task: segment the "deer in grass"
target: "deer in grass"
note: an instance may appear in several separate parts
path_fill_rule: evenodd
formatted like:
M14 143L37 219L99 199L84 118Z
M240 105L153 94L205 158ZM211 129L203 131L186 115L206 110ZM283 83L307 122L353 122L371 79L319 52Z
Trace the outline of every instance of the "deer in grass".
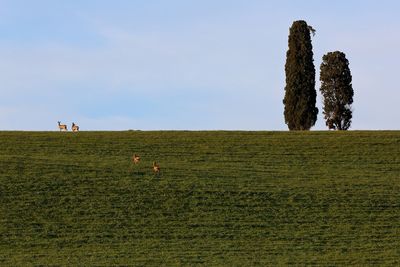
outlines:
M61 124L60 120L59 122L58 120L58 126L60 131L67 131L67 125L65 124Z
M134 154L133 158L132 156L132 161L135 165L139 163L140 161L140 156L139 156L136 154Z
M153 162L153 171L155 174L159 174L160 172L160 168L159 164L158 164L155 162Z
M139 164L140 160L140 156L139 156L136 154L135 153L132 157L132 162L134 165L135 166L138 164ZM135 170L136 168L136 173L139 174L139 169L135 167L134 168ZM133 167L131 164L131 169L132 171L132 167Z
M78 132L79 131L79 127L80 126L76 125L73 121L72 126L71 128L73 132Z

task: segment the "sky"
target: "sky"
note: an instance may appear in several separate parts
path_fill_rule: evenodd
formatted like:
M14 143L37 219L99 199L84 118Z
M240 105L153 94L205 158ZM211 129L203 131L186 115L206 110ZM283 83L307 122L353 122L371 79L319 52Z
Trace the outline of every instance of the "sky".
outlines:
M397 81L400 69L400 1L342 0L277 1L257 0L115 0L111 1L93 0L71 0L65 1L43 0L0 0L0 130L58 130L57 121L70 125L73 121L83 130L286 130L283 113L283 103L285 80L285 65L289 28L295 20L304 20L316 30L316 35L312 38L316 75L317 105L320 111L313 130L326 130L322 109L322 98L320 93L319 70L323 54L338 50L344 52L350 63L354 93L352 130L400 130L400 90Z

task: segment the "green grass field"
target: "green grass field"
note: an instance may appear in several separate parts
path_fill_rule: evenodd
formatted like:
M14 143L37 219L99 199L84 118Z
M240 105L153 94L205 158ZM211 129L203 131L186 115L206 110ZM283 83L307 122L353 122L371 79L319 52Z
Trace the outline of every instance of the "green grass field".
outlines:
M192 266L199 265L214 266L337 265L400 265L400 131L302 132L153 132L128 131L124 132L82 132L78 133L42 132L0 132L0 266L77 265L113 266L117 265ZM154 160L160 163L162 172L159 177L153 175L151 165ZM136 152L143 159L138 166L131 165L131 157Z

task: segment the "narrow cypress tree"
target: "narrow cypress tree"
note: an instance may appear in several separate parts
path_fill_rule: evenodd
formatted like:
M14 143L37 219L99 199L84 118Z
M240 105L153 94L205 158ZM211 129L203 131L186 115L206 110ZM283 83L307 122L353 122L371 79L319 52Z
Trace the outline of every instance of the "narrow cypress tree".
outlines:
M350 127L352 116L351 104L353 103L353 98L354 92L352 86L352 76L349 67L349 63L344 53L339 51L330 52L323 56L323 61L320 67L320 77L321 85L320 92L323 94L324 101L323 113L326 121L326 125L331 129L346 130Z
M288 40L289 50L288 48L285 67L286 79L285 96L283 101L285 122L288 126L289 130L309 130L315 123L317 119L318 109L316 105L315 74L315 69L313 61L313 56L311 38L310 33L315 34L315 30L304 21L294 21L291 27Z

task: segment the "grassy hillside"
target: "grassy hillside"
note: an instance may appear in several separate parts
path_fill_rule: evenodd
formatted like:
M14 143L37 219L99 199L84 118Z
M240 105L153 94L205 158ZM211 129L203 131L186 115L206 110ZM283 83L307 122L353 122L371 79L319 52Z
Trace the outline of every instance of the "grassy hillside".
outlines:
M0 266L33 265L94 265L99 266L122 265L218 265L235 266L291 264L366 265L400 265L400 131L382 132L107 132L81 132L77 134L53 132L0 132ZM151 166L153 160L159 161L162 169L161 177L153 177ZM139 166L131 166L130 157L136 152L143 158Z

